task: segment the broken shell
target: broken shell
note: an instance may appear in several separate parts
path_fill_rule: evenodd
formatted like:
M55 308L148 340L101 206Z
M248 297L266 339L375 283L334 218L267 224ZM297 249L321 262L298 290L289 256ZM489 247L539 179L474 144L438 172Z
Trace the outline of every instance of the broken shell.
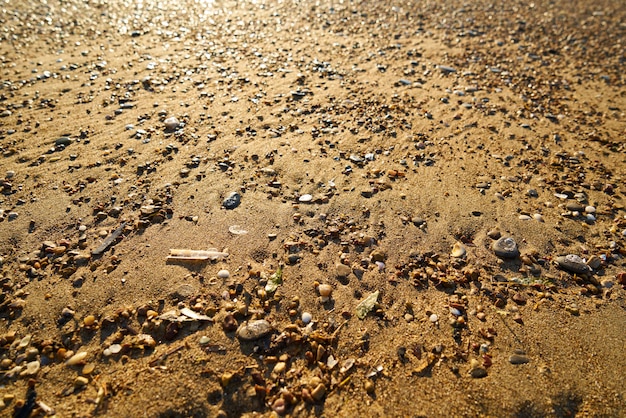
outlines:
M242 324L237 331L237 337L242 340L251 341L259 339L271 333L273 329L271 325L268 321L264 320L257 320Z
M466 254L466 250L465 246L461 243L460 242L456 242L453 247L452 249L451 256L457 258L461 258L465 256Z

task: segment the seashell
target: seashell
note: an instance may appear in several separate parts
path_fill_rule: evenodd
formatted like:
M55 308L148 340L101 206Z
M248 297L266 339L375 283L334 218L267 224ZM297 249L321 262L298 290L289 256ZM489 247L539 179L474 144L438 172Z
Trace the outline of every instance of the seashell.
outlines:
M466 254L466 250L465 246L461 243L460 242L456 242L453 247L452 249L451 256L457 258L463 258Z
M237 330L237 337L241 340L247 341L251 341L259 339L271 333L273 329L271 325L268 321L264 320L256 320L245 323Z

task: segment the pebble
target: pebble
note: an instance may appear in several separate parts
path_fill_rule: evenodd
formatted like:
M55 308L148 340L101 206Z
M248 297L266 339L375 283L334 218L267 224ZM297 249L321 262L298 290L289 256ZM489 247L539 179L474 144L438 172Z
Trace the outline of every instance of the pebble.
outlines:
M311 393L311 395L316 401L320 401L325 395L327 390L325 385L323 383L319 383L313 390Z
M512 364L517 365L526 364L530 362L530 359L525 355L516 353L516 354L511 355L509 358L509 362Z
M487 236L495 240L499 239L501 236L501 232L496 228L497 229L493 229L487 232Z
M338 277L347 277L350 275L352 271L350 267L344 264L340 263L339 262L336 266L336 273Z
M267 335L272 332L272 327L268 321L264 320L256 320L243 324L237 331L237 337L242 340L247 341L251 341L259 339Z
M580 212L584 211L585 207L577 202L568 202L566 205L566 209L573 212Z
M539 222L545 222L543 216L541 214L537 213L536 212L533 216L533 220L534 219Z
M312 319L312 314L308 312L303 312L301 316L301 319L302 321L305 325L310 323Z
M433 313L429 317L429 321L432 323L437 323L437 322L439 319L438 315Z
M199 340L199 344L202 345L206 345L210 342L210 338L207 336L202 336Z
M300 196L298 200L299 202L306 203L311 202L313 198L313 196L309 194L305 194L301 196Z
M175 117L170 117L164 120L164 124L167 130L174 130L179 127L180 123L178 119Z
M495 253L498 257L505 258L514 258L518 257L520 253L518 249L517 244L513 238L509 237L502 237L493 243L492 247Z
M333 289L331 285L327 284L320 284L318 287L318 291L321 297L329 297L332 293Z
M87 357L88 353L86 352L78 352L66 361L66 365L71 366L79 364Z
M232 192L224 199L223 204L224 208L230 210L234 209L239 206L239 205L241 201L241 195L237 192Z
M217 276L218 278L223 279L228 279L230 276L230 272L227 270L223 269L219 271L218 270Z
M518 219L519 218L521 220L528 220L533 219L528 215L519 215Z
M590 272L590 268L585 262L582 258L577 255L573 254L569 254L564 256L560 256L556 258L556 262L560 268L571 273L576 274L585 274Z
M479 367L472 368L470 372L470 376L477 379L486 377L488 375L487 370L483 367L479 366Z

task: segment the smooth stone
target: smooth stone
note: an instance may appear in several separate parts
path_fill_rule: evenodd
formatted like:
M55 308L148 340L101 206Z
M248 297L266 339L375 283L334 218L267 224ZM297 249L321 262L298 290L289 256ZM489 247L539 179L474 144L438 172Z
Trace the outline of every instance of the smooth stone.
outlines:
M63 146L67 146L71 144L71 139L68 137L61 137L55 140L55 145L57 146L61 145Z
M483 378L487 376L488 374L486 369L482 367L476 367L470 371L470 376L473 378Z
M429 321L433 323L435 323L437 322L439 318L438 315L433 313L429 317Z
M528 215L519 215L519 219L522 220L529 220L532 218Z
M583 212L585 209L585 207L579 203L577 202L568 202L566 205L567 210L569 210L573 212Z
M301 316L301 319L302 321L305 325L310 323L312 319L312 314L308 312L303 312Z
M224 199L223 204L224 208L231 210L239 206L239 205L241 201L241 197L239 193L237 192L232 192Z
M251 341L259 339L267 335L272 332L272 327L268 321L264 320L256 320L243 324L237 331L237 337L242 340L247 341Z
M527 356L520 354L514 354L509 357L509 362L512 364L517 365L526 364L530 362L530 360Z
M173 130L177 128L180 124L179 120L175 117L170 117L164 120L165 127L169 130Z
M336 265L336 273L338 277L347 277L352 273L352 269L348 266L340 263Z
M574 274L584 274L590 272L590 267L586 264L582 258L577 255L572 254L568 254L568 255L556 257L556 261L558 266L564 270Z
M305 194L301 196L300 195L299 200L298 198L299 202L306 203L311 202L313 197L309 194Z
M591 214L596 212L596 208L593 206L586 206L585 208L585 212Z
M514 258L518 257L520 253L518 249L517 244L513 238L509 237L502 237L493 243L492 247L495 253L498 257L505 258Z
M223 270L218 271L217 276L219 278L224 279L228 279L230 276L230 274L228 270L223 269Z

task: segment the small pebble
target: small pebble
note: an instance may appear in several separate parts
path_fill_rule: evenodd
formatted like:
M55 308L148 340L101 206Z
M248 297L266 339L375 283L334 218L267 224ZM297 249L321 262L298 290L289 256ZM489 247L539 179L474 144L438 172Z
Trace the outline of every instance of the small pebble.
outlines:
M438 315L433 313L429 317L430 322L435 323L437 322L439 318Z
M178 119L175 117L170 117L164 120L164 124L167 130L174 130L179 127L180 123Z
M227 270L223 269L219 271L218 270L217 276L218 278L223 279L228 279L230 276L230 272Z
M338 277L348 277L351 273L352 271L350 267L344 264L340 263L336 265L336 273Z
M298 200L299 202L306 203L311 202L313 197L309 194L305 194L301 196L300 196Z
M526 364L530 362L530 359L526 356L522 354L514 354L509 357L509 362L512 364L517 365Z
M470 376L477 379L486 377L488 375L487 370L483 367L481 366L473 368L470 372Z
M223 204L224 208L230 210L234 209L239 206L239 205L241 201L241 195L237 192L232 192L225 198L222 204Z
M304 324L308 324L311 322L312 318L312 314L308 312L303 312L301 316L301 319Z
M199 340L199 344L202 345L206 345L210 342L210 338L207 336L202 336Z
M74 386L77 388L85 387L89 382L88 378L81 376L80 376L76 378L74 382Z
M321 297L329 297L332 293L333 289L331 285L327 284L320 284L318 287L318 291Z
M86 352L78 352L66 361L66 365L71 366L79 364L87 357L88 353Z

